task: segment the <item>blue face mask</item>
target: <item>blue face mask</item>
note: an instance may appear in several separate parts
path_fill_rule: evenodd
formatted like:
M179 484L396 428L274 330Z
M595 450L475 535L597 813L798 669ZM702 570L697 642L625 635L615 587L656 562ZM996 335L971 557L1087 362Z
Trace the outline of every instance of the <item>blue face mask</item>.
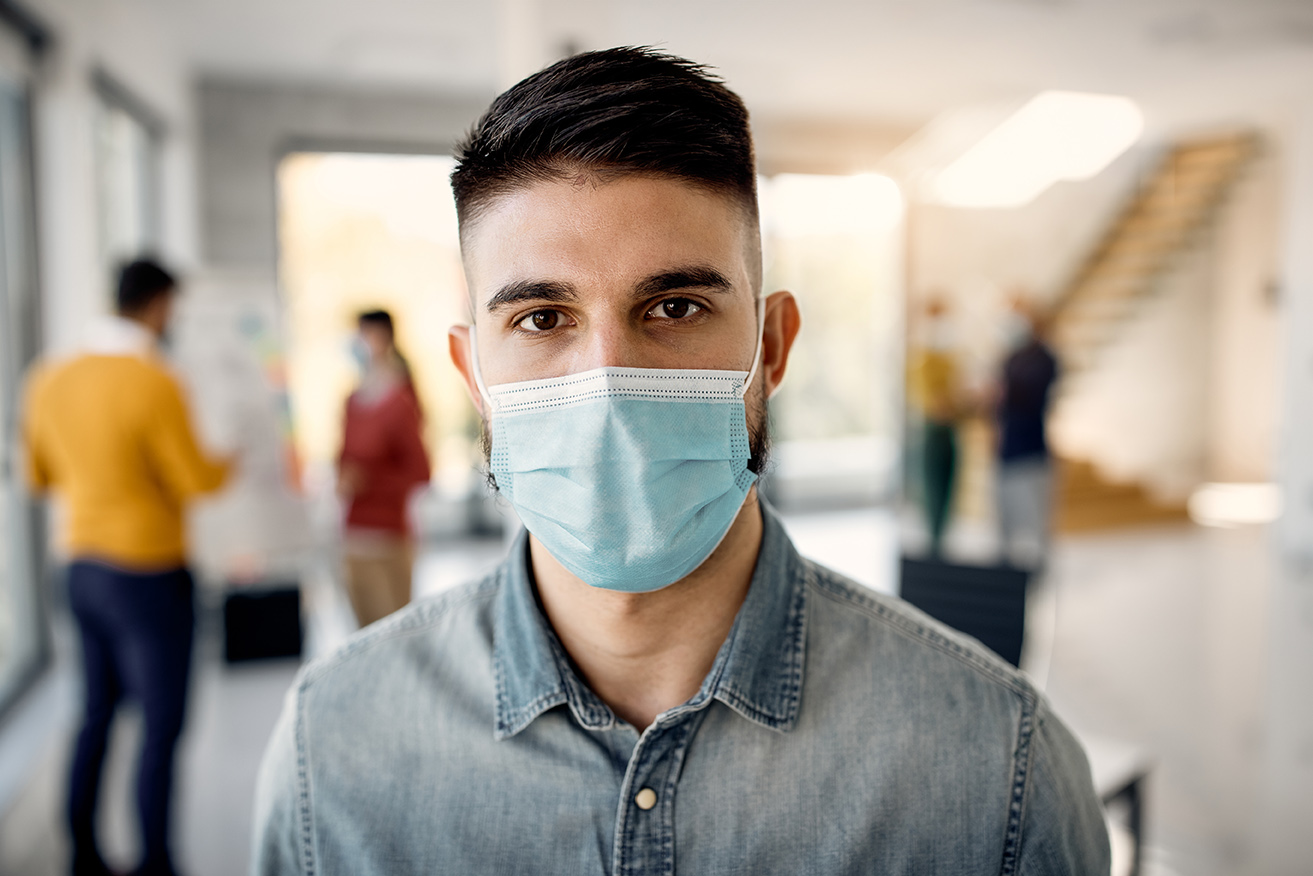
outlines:
M371 355L370 350L364 339L357 335L350 340L349 351L352 358L358 369L363 373L368 371L371 363Z
M492 437L491 469L500 491L512 503L528 530L572 573L591 586L626 592L647 592L665 587L688 575L708 558L727 534L757 476L747 468L751 454L744 399L754 372L620 368L609 367L556 378L483 387L474 348L475 374L489 414Z

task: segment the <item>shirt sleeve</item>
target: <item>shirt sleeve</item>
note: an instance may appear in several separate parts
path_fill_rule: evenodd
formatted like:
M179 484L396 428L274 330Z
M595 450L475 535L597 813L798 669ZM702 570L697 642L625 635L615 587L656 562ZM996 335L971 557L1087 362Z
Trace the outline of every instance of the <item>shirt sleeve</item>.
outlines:
M1111 865L1111 850L1102 807L1095 792L1088 762L1080 745L1065 726L1042 703L1037 712L1030 780L1022 824L1019 875L1026 876L1061 873L1076 876L1108 876Z
M228 477L230 467L227 463L211 459L199 446L191 425L188 409L181 389L175 381L170 378L164 380L160 391L154 426L149 430L147 440L150 455L163 481L176 496L184 498L214 491L223 486Z
M311 873L312 835L309 792L304 785L305 779L298 767L300 760L297 749L296 728L300 697L299 683L289 690L280 716L266 749L258 775L254 808L252 850L250 876L291 876Z

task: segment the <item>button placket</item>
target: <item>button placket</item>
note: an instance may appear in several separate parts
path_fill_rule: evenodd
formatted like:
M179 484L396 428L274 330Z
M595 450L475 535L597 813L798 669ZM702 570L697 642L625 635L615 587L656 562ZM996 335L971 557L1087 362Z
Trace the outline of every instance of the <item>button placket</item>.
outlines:
M615 834L614 871L618 876L648 876L674 873L674 799L679 773L688 746L705 712L698 710L684 715L670 726L653 728L656 732L644 735L636 747L624 780Z

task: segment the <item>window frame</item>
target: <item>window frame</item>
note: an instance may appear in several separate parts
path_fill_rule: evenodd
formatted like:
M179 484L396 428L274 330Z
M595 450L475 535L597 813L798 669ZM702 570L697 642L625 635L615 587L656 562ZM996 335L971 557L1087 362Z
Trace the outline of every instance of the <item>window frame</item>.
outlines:
M22 376L40 352L43 290L38 261L39 222L35 180L36 167L34 126L35 74L52 41L48 30L37 20L7 0L0 0L0 75L11 81L20 96L24 130L19 147L25 170L18 198L20 221L26 226L22 237L23 259L26 266L17 303L7 276L0 277L0 309L3 313L4 355L0 355L0 379L6 384L0 407L0 426L7 434L6 451L19 443L19 413ZM36 647L30 659L13 674L10 685L0 689L0 726L51 667L53 654L47 609L43 596L50 566L45 548L45 519L39 504L24 490L17 452L7 452L0 462L0 468L15 490L16 529L25 543L12 552L16 583L26 576L30 592ZM8 235L0 234L0 252L6 245ZM0 233L3 229L4 218L0 216Z
M144 171L142 175L140 196L144 214L141 243L131 257L147 253L157 254L163 243L163 150L168 131L162 116L104 67L98 66L91 70L91 83L96 102L96 113L121 112L139 127L144 135L146 147ZM98 221L97 230L105 277L109 277L124 254L112 252L107 228L108 206L105 200L104 181L104 158L101 152L101 144L97 141L95 148Z

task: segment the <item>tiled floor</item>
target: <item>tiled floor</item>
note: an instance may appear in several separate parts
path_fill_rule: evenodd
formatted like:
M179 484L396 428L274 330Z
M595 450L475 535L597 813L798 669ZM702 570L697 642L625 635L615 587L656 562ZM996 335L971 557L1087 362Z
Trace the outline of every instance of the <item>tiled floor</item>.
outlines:
M1061 714L1081 733L1134 746L1153 760L1148 815L1150 842L1146 873L1162 876L1224 876L1249 872L1253 858L1254 812L1260 769L1270 570L1264 532L1254 529L1228 531L1175 527L1061 540L1049 574L1030 605L1026 668L1048 691ZM246 871L252 785L259 756L295 667L285 664L233 668L221 665L211 641L199 654L191 717L180 773L179 842L181 863L192 876L235 876ZM63 767L75 686L64 675L47 709L50 720L31 779L0 822L0 874L39 876L59 874L63 851L58 817ZM899 527L891 514L869 509L787 517L788 525L801 550L871 587L892 590ZM118 861L130 859L134 832L127 802L135 724L129 719L116 737L105 798L105 843ZM501 553L501 543L487 541L433 547L420 558L416 582L422 593L440 590L493 565ZM311 617L309 648L322 651L350 631L350 616L340 592L326 585L322 569L306 598ZM988 537L967 527L951 543L963 557L988 554Z

